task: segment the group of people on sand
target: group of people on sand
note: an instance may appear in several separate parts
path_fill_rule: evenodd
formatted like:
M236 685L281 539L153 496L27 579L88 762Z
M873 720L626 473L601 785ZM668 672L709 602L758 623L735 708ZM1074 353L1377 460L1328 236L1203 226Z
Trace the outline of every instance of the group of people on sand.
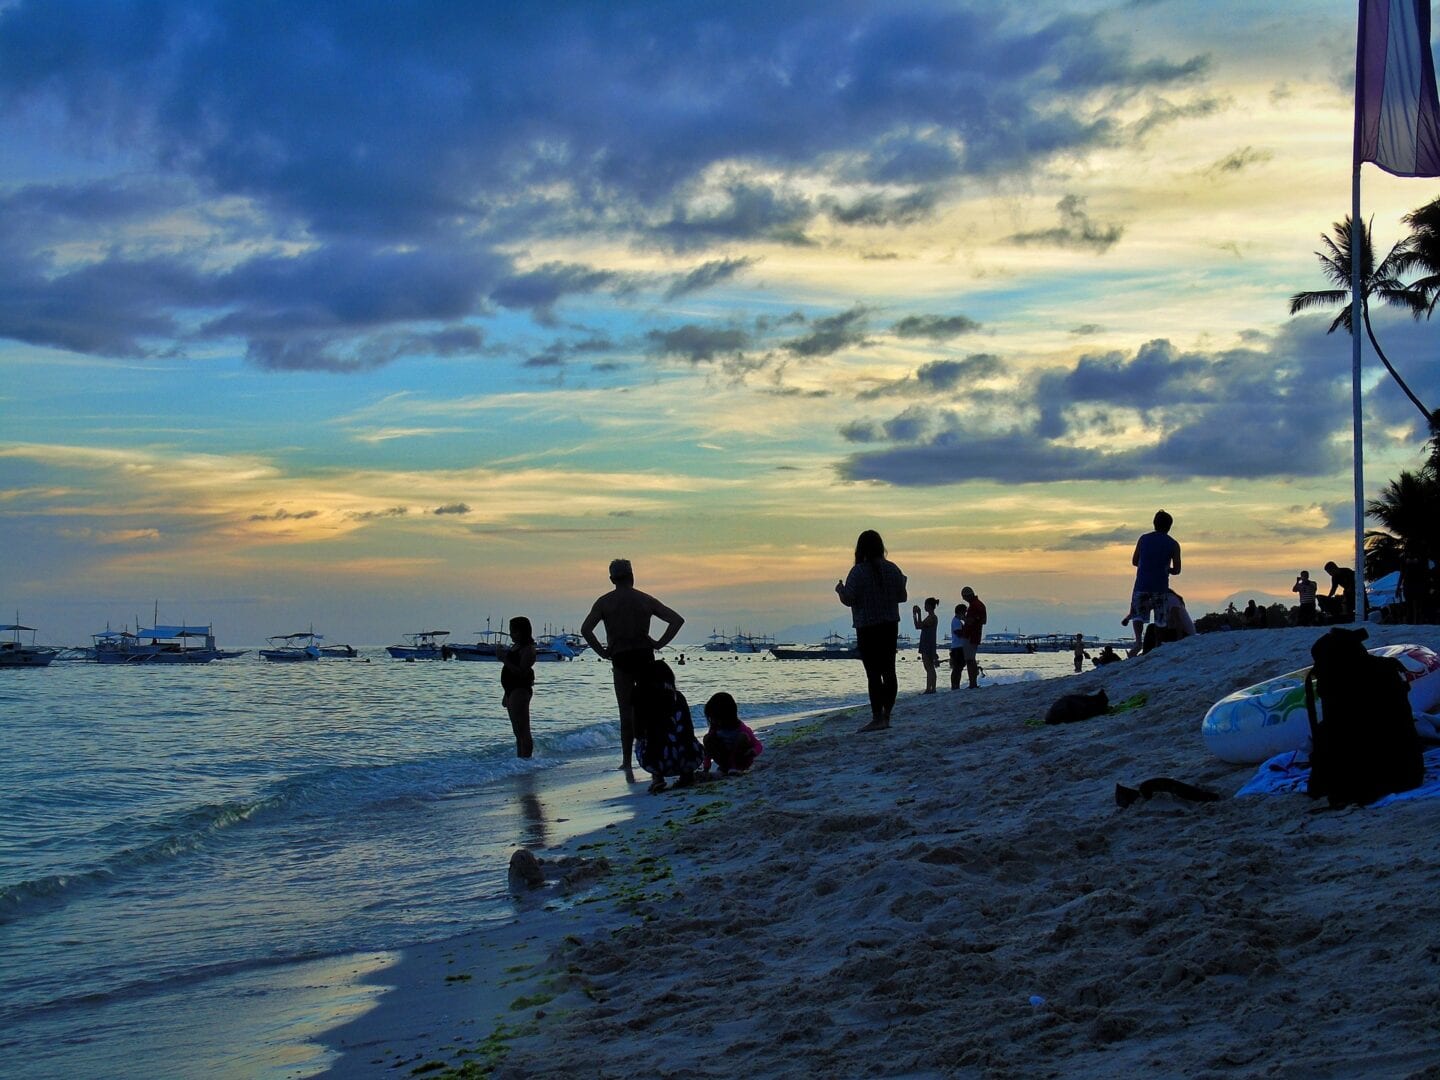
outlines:
M1353 568L1340 567L1333 561L1324 563L1324 569L1330 578L1330 588L1326 596L1320 597L1318 593L1318 583L1310 577L1308 570L1301 570L1291 590L1297 594L1299 602L1296 614L1297 625L1310 626L1322 621L1339 622L1353 622L1355 610L1355 594L1356 576ZM1341 595L1336 597L1337 590Z
M633 569L628 559L615 559L608 568L612 589L596 600L580 631L597 655L611 662L614 689L620 721L623 769L633 782L635 761L652 776L650 792L665 791L672 776L679 787L695 784L697 775L708 776L715 767L722 776L747 770L764 747L740 717L736 698L726 692L715 693L704 706L709 728L702 739L696 738L689 703L677 687L673 669L654 655L674 638L685 622L682 616L652 596L635 588ZM530 620L521 616L510 620L511 644L501 651L503 700L514 731L518 757L533 756L529 709L534 682L535 647ZM665 624L659 639L650 636L653 619ZM604 643L595 634L602 625L605 631Z
M683 616L636 586L631 562L617 558L608 567L612 589L597 599L579 630L596 655L610 661L621 732L622 768L632 780L635 761L652 776L651 791L663 791L673 776L677 786L686 786L716 765L721 774L745 771L763 747L742 721L733 695L717 692L703 709L709 726L703 739L696 738L689 706L669 665L655 656L684 626ZM833 587L840 602L850 609L860 658L865 672L871 717L858 733L888 730L898 692L896 665L901 605L908 599L906 575L888 557L881 534L869 528L858 535L849 573ZM1154 515L1154 530L1139 537L1132 558L1136 573L1129 611L1122 621L1135 629L1133 656L1157 642L1195 632L1182 598L1169 587L1169 578L1181 573L1181 547L1170 535L1173 518L1162 509ZM529 710L534 681L535 645L529 620L520 616L510 621L511 645L502 653L502 687L520 758L533 755ZM959 690L961 670L967 672L971 689L979 687L978 651L988 617L987 607L971 586L964 587L952 617L949 643L952 690ZM937 596L911 608L912 622L920 633L919 652L925 671L925 694L936 693L939 657ZM654 620L664 625L659 637L650 636ZM605 641L596 633L603 625Z
M882 536L875 530L864 530L857 539L853 563L845 579L836 581L835 591L842 604L850 608L859 656L866 674L871 720L859 729L860 734L888 729L898 690L896 666L901 604L907 600L907 577L887 556ZM950 641L951 689L958 689L961 667L968 671L970 688L979 687L977 652L988 615L984 604L972 588L966 585L961 592L964 603L957 605L952 619ZM926 673L926 694L935 694L938 668L938 597L927 597L923 614L919 605L912 605L912 621L920 633L919 653Z

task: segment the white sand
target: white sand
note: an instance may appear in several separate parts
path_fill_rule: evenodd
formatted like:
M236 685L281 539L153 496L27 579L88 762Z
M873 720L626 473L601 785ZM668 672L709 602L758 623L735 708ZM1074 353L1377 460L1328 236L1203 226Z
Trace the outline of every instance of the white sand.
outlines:
M1204 710L1229 691L1305 665L1318 629L1211 633L1081 677L900 698L890 732L855 736L862 716L837 714L773 735L752 775L653 798L599 778L642 806L641 818L539 853L557 878L559 859L607 858L612 872L563 901L556 884L543 888L504 935L482 934L411 954L379 1008L344 1031L336 1076L403 1076L431 1061L459 1067L501 1022L522 1035L497 1040L499 1077L1055 1077L1132 1075L1178 1077L1440 1077L1440 799L1370 810L1324 811L1302 795L1189 804L1163 796L1120 810L1114 786L1166 775L1232 794L1255 770L1212 759L1198 736ZM1029 727L1059 694L1107 687L1112 703L1144 692L1144 707L1064 727ZM1371 627L1371 643L1440 642L1438 627Z

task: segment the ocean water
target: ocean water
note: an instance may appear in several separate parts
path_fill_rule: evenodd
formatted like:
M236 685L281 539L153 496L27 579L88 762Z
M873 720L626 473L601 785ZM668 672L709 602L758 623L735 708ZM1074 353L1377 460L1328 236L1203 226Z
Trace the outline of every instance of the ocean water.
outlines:
M323 1068L323 1057L295 1053L295 1016L310 1010L318 1027L347 1006L332 999L303 1004L306 966L452 936L513 913L505 873L514 846L554 843L553 813L545 807L547 772L589 758L619 762L610 665L594 658L539 666L532 711L537 757L517 760L494 663L401 663L374 649L358 660L279 665L250 656L198 666L136 667L57 662L42 670L0 670L0 1057L28 1077L305 1076ZM689 653L677 676L702 729L701 705L718 689L735 694L745 719L763 730L767 719L864 702L864 675L857 661L777 661L769 657ZM982 657L991 681L1070 674L1069 654ZM909 655L900 666L902 697L923 685L921 666ZM617 795L629 797L617 771Z

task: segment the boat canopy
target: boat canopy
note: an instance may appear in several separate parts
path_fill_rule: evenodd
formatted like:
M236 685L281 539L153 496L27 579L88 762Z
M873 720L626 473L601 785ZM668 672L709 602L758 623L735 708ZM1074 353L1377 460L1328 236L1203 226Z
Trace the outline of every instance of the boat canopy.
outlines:
M36 628L15 624L0 626L0 632L38 632Z
M211 627L204 625L195 626L179 625L163 625L150 628L137 627L137 636L157 638L204 637L211 633Z
M323 640L323 635L318 634L308 631L304 632L298 632L290 634L278 635L273 636L266 640L284 640L307 639Z

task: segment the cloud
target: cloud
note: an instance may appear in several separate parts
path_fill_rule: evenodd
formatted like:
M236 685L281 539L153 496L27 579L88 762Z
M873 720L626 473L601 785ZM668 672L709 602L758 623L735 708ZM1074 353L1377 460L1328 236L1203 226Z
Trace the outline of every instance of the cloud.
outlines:
M1085 197L1069 193L1056 204L1060 217L1060 224L1054 228L1013 234L1006 241L1018 245L1040 244L1049 246L1083 248L1103 253L1119 241L1125 229L1117 223L1101 224L1093 221L1085 210Z
M868 309L860 304L845 312L815 320L811 325L811 333L785 343L783 347L793 355L810 358L831 355L844 349L864 344Z
M462 516L471 513L471 507L462 501L457 503L449 504L436 507L430 512L435 515L455 515Z
M543 19L521 19L503 5L399 7L377 0L295 7L156 0L95 5L79 0L15 0L0 7L0 117L51 116L51 149L84 145L94 153L76 175L6 193L0 211L0 336L48 347L112 356L172 355L236 339L252 362L268 370L360 371L424 352L426 333L453 332L498 310L521 310L550 325L567 299L655 286L616 269L554 261L517 271L516 260L563 237L596 249L617 243L691 251L755 241L806 246L818 215L849 226L909 225L933 215L965 179L1029 178L1053 162L1125 139L1137 93L1154 95L1146 126L1200 110L1204 102L1172 104L1158 95L1204 75L1204 57L1139 56L1125 36L1108 34L1102 17L1043 13L1022 20L995 6L841 0L823 10L791 5L720 5L699 18L683 5L623 0L605 4L560 4ZM1075 202L1056 229L1022 240L1104 249L1119 239L1119 226L1092 222ZM751 257L726 255L659 289L673 299L729 281ZM820 336L794 343L796 355L822 355L835 347Z
M523 362L523 366L529 368L551 368L563 366L574 357L612 351L617 347L612 340L601 334L580 340L552 342L539 352L529 357Z
M1264 163L1274 159L1273 151L1257 149L1251 146L1246 146L1229 154L1215 162L1205 170L1205 175L1216 175L1241 172L1255 165Z
M387 509L372 511L352 511L346 515L349 519L357 521L368 521L401 517L408 515L408 508L404 506L395 506Z
M678 201L672 206L670 216L652 230L652 235L678 251L741 240L766 240L795 245L810 244L803 231L814 211L811 201L802 195L786 192L774 186L735 178L725 183L717 191L701 190L692 200Z
M750 337L745 330L733 327L723 328L706 327L695 324L688 324L669 330L652 330L645 335L653 352L663 357L677 357L695 364L708 362L722 356L732 356L739 353L749 345Z
M1328 474L1343 464L1339 436L1348 428L1347 394L1331 375L1333 364L1311 329L1280 336L1268 349L1242 348L1209 353L1181 352L1166 340L1153 341L1133 352L1083 356L1072 369L1052 371L1011 396L934 414L918 426L913 408L887 420L851 421L839 431L846 441L893 444L849 455L837 467L842 479L877 480L899 485L947 484L960 477L1006 483L1041 483L1068 480L1123 481L1143 478L1173 481L1194 478L1293 478Z
M973 354L961 360L944 360L928 362L916 369L914 375L886 383L859 393L857 397L862 400L894 395L913 396L947 394L968 388L975 382L1004 374L1006 369L1000 358L990 354Z
M269 521L302 520L312 519L320 515L320 511L314 509L297 512L291 512L281 508L269 514L252 514L247 520L256 522Z
M664 299L671 300L711 288L730 279L743 270L755 265L759 260L753 257L741 257L710 261L679 277L665 290Z
M893 325L892 329L900 338L923 338L935 341L948 340L962 334L976 332L982 325L965 315L944 316L930 315L914 315L902 319Z
M924 220L933 214L939 201L939 193L934 190L920 190L897 196L889 196L879 193L870 193L845 204L833 197L823 198L820 203L832 219L840 224L865 226L908 225Z

